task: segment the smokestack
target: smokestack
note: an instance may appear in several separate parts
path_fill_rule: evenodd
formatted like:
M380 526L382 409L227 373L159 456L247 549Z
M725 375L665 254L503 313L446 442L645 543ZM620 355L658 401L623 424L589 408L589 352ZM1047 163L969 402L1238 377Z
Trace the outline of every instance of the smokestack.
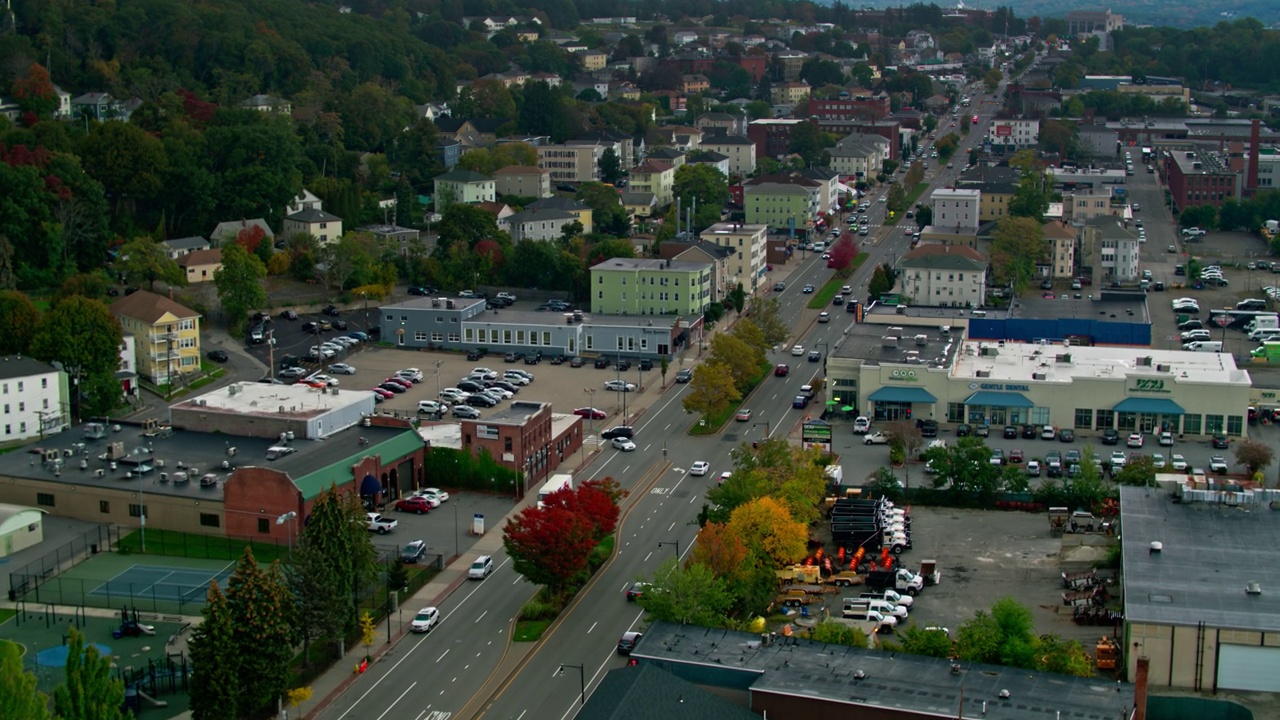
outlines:
M1136 661L1135 684L1135 699L1134 720L1146 720L1147 712L1147 706L1149 671L1149 658L1145 656L1139 656Z
M1252 195L1256 190L1258 186L1258 171L1260 136L1260 121L1256 118L1252 120L1250 134L1249 163L1247 170L1245 189L1247 195Z

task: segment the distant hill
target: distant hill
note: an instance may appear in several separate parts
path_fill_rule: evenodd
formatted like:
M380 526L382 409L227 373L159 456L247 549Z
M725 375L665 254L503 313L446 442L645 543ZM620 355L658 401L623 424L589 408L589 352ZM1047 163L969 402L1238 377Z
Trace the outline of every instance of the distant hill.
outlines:
M1002 6L1011 7L1018 17L1060 17L1073 10L1110 9L1115 13L1123 15L1128 23L1186 28L1213 25L1219 22L1245 17L1255 17L1266 27L1280 28L1280 3L1275 0L963 0L964 7L994 10ZM847 3L856 8L868 7L873 8L900 7L913 4L899 0L855 0ZM955 1L935 3L943 7L955 7ZM816 0L823 4L831 4L832 0Z

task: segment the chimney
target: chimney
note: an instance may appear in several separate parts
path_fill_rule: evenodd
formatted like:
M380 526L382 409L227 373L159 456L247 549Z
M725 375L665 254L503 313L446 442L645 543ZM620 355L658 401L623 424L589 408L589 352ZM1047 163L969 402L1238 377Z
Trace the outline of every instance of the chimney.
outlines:
M1260 136L1260 121L1255 118L1251 124L1250 137L1249 160L1246 179L1245 190L1247 195L1251 195L1258 188L1258 171Z
M1136 661L1135 684L1135 706L1133 716L1134 720L1146 720L1147 712L1147 706L1149 671L1149 658L1145 656L1139 656Z

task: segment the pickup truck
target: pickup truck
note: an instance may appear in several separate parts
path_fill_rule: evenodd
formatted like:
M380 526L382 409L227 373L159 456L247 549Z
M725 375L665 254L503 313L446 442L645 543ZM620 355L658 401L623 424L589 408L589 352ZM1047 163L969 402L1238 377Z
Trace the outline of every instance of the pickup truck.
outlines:
M396 529L397 525L397 520L384 518L380 513L366 513L367 530L371 532L376 532L379 534L385 534Z

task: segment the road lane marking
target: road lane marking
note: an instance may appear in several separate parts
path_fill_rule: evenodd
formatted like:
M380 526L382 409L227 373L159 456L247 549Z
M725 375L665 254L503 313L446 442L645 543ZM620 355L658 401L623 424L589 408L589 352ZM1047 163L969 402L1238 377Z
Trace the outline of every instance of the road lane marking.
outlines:
M436 663L438 663L443 660L445 656L449 653L450 649L446 649L442 655L438 657Z
M676 524L675 522L671 522L673 523L669 526L668 531L669 532L675 528Z
M390 704L387 708L376 720L382 720L391 710L417 683L417 681L413 681L400 695L397 699Z
M594 629L598 624L598 620L597 622L593 623L591 627L589 628L588 633L589 635Z
M673 424L669 423L665 426L664 430L668 430L673 426L671 425Z
M645 557L643 562L647 562L649 560L653 553L651 550Z
M652 444L650 444L645 446L644 451L647 452L652 446Z
M487 610L486 610L479 615L473 623L474 624L480 622L481 619L487 615Z

